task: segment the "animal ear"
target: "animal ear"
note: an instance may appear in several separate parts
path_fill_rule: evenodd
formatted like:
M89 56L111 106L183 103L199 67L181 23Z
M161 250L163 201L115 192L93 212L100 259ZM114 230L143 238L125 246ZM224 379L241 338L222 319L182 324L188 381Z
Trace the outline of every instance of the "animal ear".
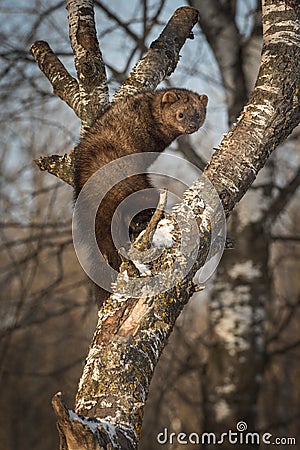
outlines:
M204 94L203 94L199 96L200 101L205 105L203 106L206 106L208 102L208 97Z
M171 104L176 102L179 98L175 91L169 90L164 93L162 97L162 104L166 104L167 103Z

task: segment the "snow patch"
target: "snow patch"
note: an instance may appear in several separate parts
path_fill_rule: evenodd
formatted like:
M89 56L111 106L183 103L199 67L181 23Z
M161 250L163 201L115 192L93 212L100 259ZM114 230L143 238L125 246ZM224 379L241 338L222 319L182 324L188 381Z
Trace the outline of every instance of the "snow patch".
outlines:
M114 446L117 446L117 438L116 429L115 425L113 425L107 422L102 419L101 420L97 419L91 419L86 417L80 416L77 415L74 411L70 410L68 410L69 415L70 419L73 423L75 421L79 422L85 426L87 426L93 434L98 434L96 433L100 430L98 428L99 426L103 428L107 433L111 442L112 442Z
M216 418L217 422L221 422L228 417L232 416L231 415L231 410L227 402L223 399L221 399L215 404L215 408Z
M174 225L172 221L168 219L162 219L159 223L153 235L152 241L154 247L162 247L169 248L173 246L174 242L173 237Z
M149 266L140 262L136 260L132 260L133 263L138 270L141 276L151 276L152 274Z

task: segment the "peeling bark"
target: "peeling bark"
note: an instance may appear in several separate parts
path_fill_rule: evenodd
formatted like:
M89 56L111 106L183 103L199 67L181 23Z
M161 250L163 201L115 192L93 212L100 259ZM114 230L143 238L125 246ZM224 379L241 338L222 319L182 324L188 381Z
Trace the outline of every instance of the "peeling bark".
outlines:
M73 187L74 179L73 181L74 171L73 151L69 154L64 154L63 156L59 155L54 155L43 157L37 158L39 159L34 160L35 164L39 167L41 171L46 171L54 175Z
M153 280L149 278L149 287L144 288L144 295L140 298L131 298L127 291L127 280L123 273L119 274L114 293L101 309L97 326L88 354L84 371L79 384L76 401L76 413L84 416L102 418L118 425L120 431L124 427L134 446L140 435L144 407L154 369L175 323L176 319L195 290L193 277L198 268L204 263L209 245L209 205L191 209L188 205L199 202L199 186L197 182L186 194L183 203L176 207L176 215L184 224L183 228L190 237L192 243L197 240L194 238L193 217L197 219L200 230L201 243L199 248L191 246L190 258L194 251L195 266L182 278L182 269L188 262L181 252L181 235L174 223L173 239L176 244L167 252L157 264L157 271L164 265L164 270L171 269L170 283L172 287L166 292L153 296ZM174 285L177 277L179 282Z

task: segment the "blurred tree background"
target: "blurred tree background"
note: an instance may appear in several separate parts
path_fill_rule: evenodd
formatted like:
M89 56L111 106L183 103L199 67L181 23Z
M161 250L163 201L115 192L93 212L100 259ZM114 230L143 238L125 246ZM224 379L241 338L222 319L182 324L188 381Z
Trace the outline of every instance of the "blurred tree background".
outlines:
M8 2L1 0L2 21L0 46L1 146L1 271L0 334L1 417L0 440L4 450L48 450L58 447L58 438L50 402L52 395L59 390L64 391L66 403L71 406L87 349L97 318L97 310L91 298L90 288L73 249L71 227L73 196L71 188L48 174L42 174L32 161L42 155L67 153L78 143L80 123L71 110L51 93L50 86L29 54L30 43L40 39L47 40L71 73L75 76L68 36L67 14L64 1L40 0ZM146 408L141 449L160 449L155 436L165 428L172 432L223 432L236 429L236 422L245 421L249 431L270 432L276 437L289 436L300 439L300 338L298 328L300 297L299 267L300 241L299 226L300 132L298 127L288 141L273 154L268 164L228 221L229 234L234 240L234 250L226 250L216 275L206 284L206 290L194 297L184 311L156 370ZM261 9L255 0L195 0L187 2L164 0L138 0L126 2L95 1L98 36L107 70L112 95L178 6L189 4L200 10L200 20L194 31L195 39L185 44L177 70L164 84L207 93L210 100L205 128L190 139L180 137L171 150L201 168L246 102L254 84L260 61L261 42ZM174 443L163 447L175 449L181 445Z

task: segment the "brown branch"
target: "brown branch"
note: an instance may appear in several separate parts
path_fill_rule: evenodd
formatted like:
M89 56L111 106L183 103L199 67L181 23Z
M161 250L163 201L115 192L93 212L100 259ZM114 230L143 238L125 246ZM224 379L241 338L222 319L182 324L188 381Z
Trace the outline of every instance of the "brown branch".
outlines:
M300 242L300 236L286 236L276 235L272 235L271 238L272 240L277 241L285 241L296 242Z
M296 348L300 347L300 339L299 339L279 348L275 349L271 351L267 354L268 359L269 359L277 355L285 354L289 351L293 350Z
M178 147L177 148L186 158L186 159L197 167L202 171L204 171L204 170L207 165L207 161L204 160L201 155L198 155L195 151L188 136L184 135L180 136L177 140Z
M266 340L266 346L268 346L274 342L275 341L279 341L282 337L283 334L286 330L294 318L296 314L296 312L300 305L300 297L299 297L297 302L283 305L288 308L289 308L289 310L285 315L283 319L282 318L283 314L284 315L283 311L279 311L279 315L281 318L281 322L279 326L278 326L276 330L272 329L272 333ZM267 354L272 354L272 350L271 352Z

